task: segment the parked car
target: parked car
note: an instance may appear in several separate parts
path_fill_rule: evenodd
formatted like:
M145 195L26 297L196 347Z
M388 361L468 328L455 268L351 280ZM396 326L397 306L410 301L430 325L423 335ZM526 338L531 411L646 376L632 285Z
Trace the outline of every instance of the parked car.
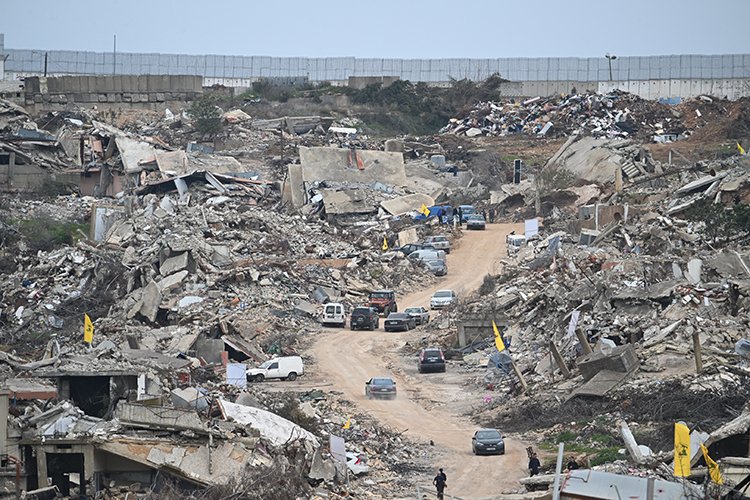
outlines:
M379 314L374 308L368 307L358 307L352 310L350 317L350 329L353 330L365 329L372 330L379 328Z
M430 245L436 249L445 251L446 255L450 253L451 246L450 241L447 236L441 235L431 236L425 239L423 243L426 245Z
M365 385L365 395L367 399L379 398L392 399L396 399L397 390L395 381L389 377L374 377L367 381Z
M428 323L430 319L430 314L428 310L421 306L419 307L410 307L405 309L404 312L409 315L415 319L416 325L423 325Z
M451 306L456 302L457 298L456 293L452 290L437 290L433 295L430 301L430 309L439 309Z
M525 235L519 235L511 234L506 236L506 245L507 253L509 256L519 252L522 247L526 245L526 239Z
M304 374L304 365L300 356L288 356L275 358L266 361L257 367L246 370L247 379L252 381L259 382L268 379L279 379L292 381Z
M469 218L472 215L476 213L476 208L472 205L461 205L457 208L459 208L461 213L462 214L461 219L462 222L466 222Z
M466 224L467 229L480 230L485 230L486 226L485 220L483 216L479 214L475 214L468 217Z
M446 367L445 358L442 350L438 346L422 349L419 356L418 369L419 373L424 373L429 371L446 372Z
M444 261L440 260L429 260L423 262L427 269L431 272L436 276L445 276L448 271L447 265Z
M404 312L395 312L389 314L384 323L384 328L386 332L399 331L408 331L416 327L416 320L410 315Z
M472 450L475 455L486 454L496 454L505 455L505 444L500 432L496 429L478 429L472 438Z
M436 248L430 245L415 243L410 243L396 249L398 251L402 253L407 256L412 253L419 250L436 250Z
M376 290L369 293L369 306L374 309L379 313L386 317L392 312L397 312L398 308L394 291L390 290Z
M346 322L345 309L343 304L339 303L327 303L324 307L321 319L321 324L325 326L338 326L344 329Z
M409 259L423 262L431 260L439 260L446 261L446 255L443 250L418 250L408 255Z

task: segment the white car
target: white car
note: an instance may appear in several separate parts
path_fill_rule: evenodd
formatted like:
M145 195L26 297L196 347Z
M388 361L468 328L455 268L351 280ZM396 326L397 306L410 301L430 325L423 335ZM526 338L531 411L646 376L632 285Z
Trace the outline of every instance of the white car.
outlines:
M457 294L452 290L437 290L433 295L430 301L430 309L440 309L454 305L457 300Z
M279 379L292 381L304 373L304 365L300 356L287 356L270 359L264 362L256 368L251 368L246 371L246 375L248 380L256 382L261 382L266 379L271 379L275 378Z
M443 250L446 254L450 253L451 246L450 241L447 236L439 235L435 236L430 236L424 240L423 244L429 245L438 250Z
M327 303L324 307L321 319L321 324L325 326L336 326L344 328L346 321L344 304L338 303Z

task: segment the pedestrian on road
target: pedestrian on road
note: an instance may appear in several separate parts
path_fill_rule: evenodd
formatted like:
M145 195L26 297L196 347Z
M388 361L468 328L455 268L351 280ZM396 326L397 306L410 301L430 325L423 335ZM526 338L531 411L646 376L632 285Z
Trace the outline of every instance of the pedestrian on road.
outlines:
M461 226L463 221L463 211L461 207L458 208L459 222L459 226Z
M447 486L446 481L447 477L441 468L438 473L433 480L433 485L436 487L437 497L440 500L444 498L443 494L444 490Z
M481 214L484 220L486 221L487 219L487 214L485 209L482 209Z
M528 467L530 472L530 476L538 475L539 474L539 470L541 465L536 453L533 453L530 460L529 459L529 463Z
M489 221L490 223L494 223L495 219L495 208L493 207L491 207L489 211Z
M453 225L454 229L457 229L460 225L460 216L457 214L456 213L453 217Z

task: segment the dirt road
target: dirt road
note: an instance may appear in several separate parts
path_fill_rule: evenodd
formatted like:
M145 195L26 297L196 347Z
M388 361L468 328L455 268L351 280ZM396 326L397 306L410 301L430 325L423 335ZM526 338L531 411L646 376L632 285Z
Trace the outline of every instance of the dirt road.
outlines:
M362 410L380 422L405 433L409 438L424 442L435 442L435 467L443 467L449 476L447 492L461 498L490 498L504 491L515 490L518 486L518 479L525 474L526 453L522 444L512 439L506 440L506 454L502 456L474 456L471 451L471 437L477 426L462 414L471 404L466 399L476 397L480 389L466 387L464 377L457 373L436 374L423 375L416 372L416 359L407 362L396 352L406 341L415 342L423 335L419 329L406 333L385 333L381 331L369 332L334 330L324 333L314 346L313 353L317 362L316 377L343 392L346 398L356 402ZM505 235L511 231L522 232L524 225L496 224L487 226L487 231L465 231L460 243L448 257L449 274L435 286L399 299L399 309L421 305L428 307L431 295L436 289L451 288L461 296L477 289L487 273L497 273L505 256ZM364 396L364 383L370 376L391 375L397 382L398 396L395 401L367 400ZM419 484L431 484L432 476L424 478ZM433 321L438 314L432 311Z

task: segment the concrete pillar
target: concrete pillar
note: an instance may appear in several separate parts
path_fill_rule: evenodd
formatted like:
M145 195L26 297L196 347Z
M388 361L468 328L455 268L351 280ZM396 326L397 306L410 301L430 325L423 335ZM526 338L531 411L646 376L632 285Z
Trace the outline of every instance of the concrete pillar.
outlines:
M9 406L9 390L0 390L0 454L9 454L8 437L8 431L7 427Z
M36 446L37 472L37 479L39 488L47 487L49 485L48 480L47 462L46 457L46 452L42 446Z

